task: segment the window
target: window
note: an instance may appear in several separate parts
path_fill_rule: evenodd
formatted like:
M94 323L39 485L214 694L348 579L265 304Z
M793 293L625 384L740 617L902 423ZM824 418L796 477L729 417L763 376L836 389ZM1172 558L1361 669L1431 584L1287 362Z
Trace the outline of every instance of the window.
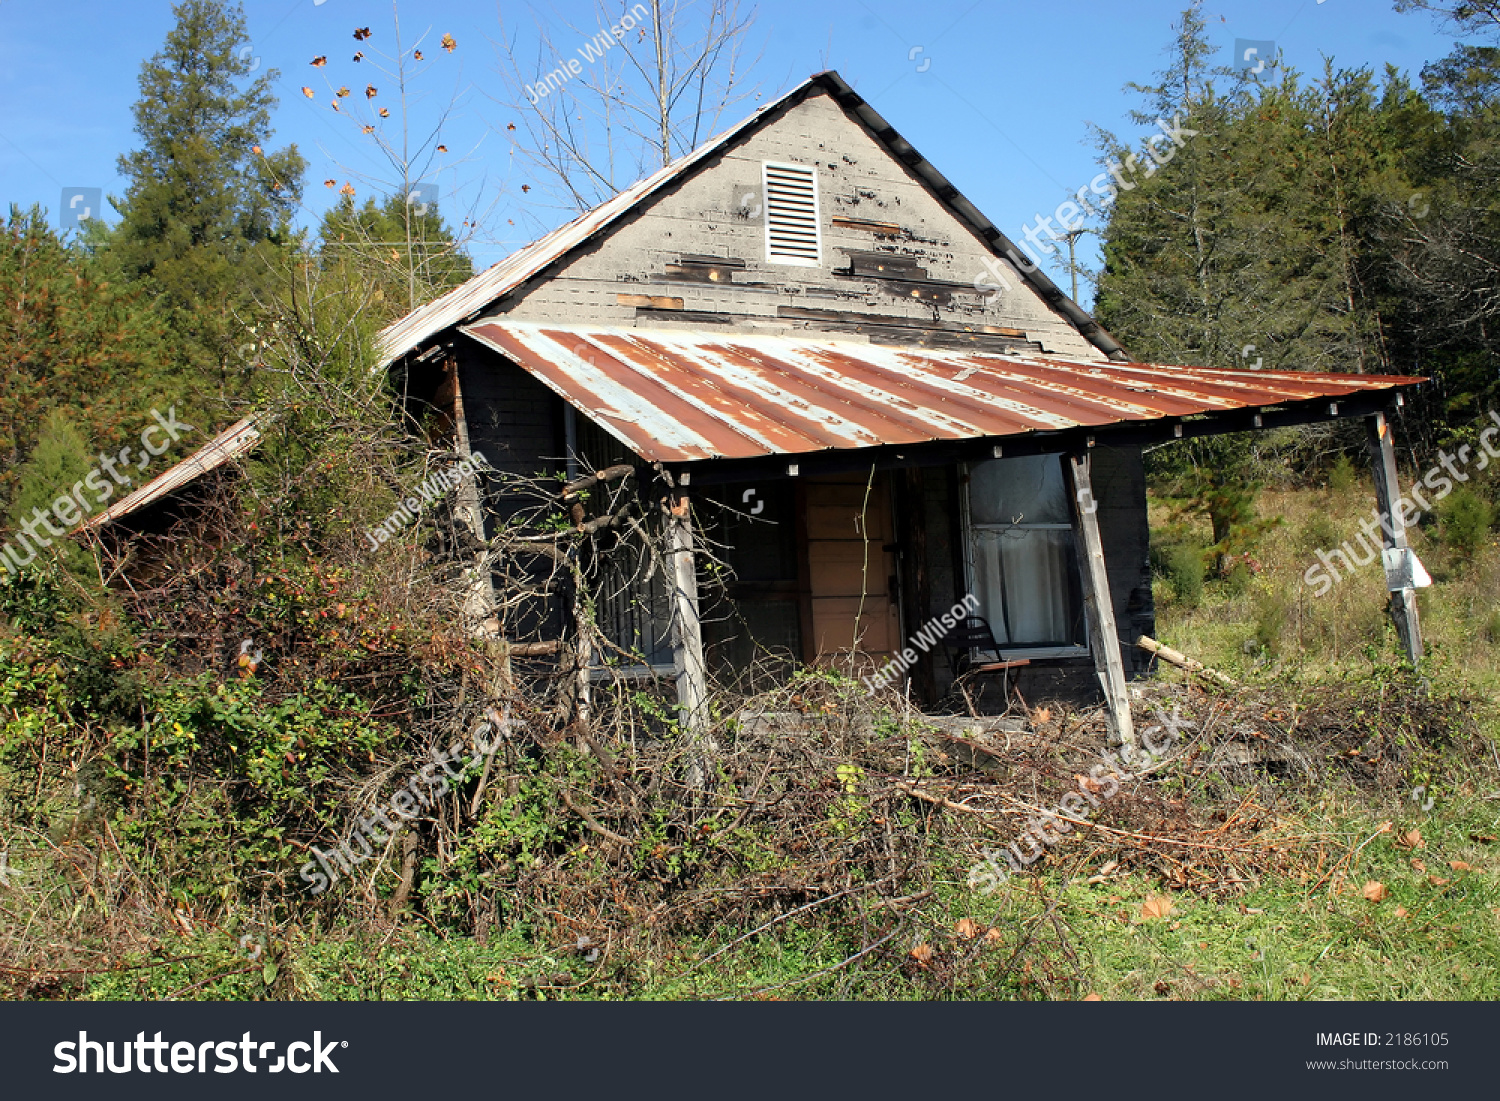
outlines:
M762 164L765 200L766 254L769 263L811 266L820 265L820 214L815 166L766 162Z
M969 523L968 548L973 591L1002 651L1025 651L1034 656L1061 656L1086 650L1086 627L1069 501L1060 456L1043 455L993 460L973 465L969 470L967 502Z

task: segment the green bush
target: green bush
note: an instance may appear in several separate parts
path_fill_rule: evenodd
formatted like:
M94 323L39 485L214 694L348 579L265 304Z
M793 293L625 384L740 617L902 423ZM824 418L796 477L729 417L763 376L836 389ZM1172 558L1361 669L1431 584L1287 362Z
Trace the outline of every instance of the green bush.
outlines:
M1334 493L1342 495L1353 488L1357 479L1357 470L1347 454L1340 454L1328 475L1328 489Z
M1153 571L1167 581L1177 602L1189 608L1197 606L1201 599L1205 574L1205 548L1185 538L1167 533L1165 538L1151 546L1150 558Z
M1496 518L1494 507L1484 498L1467 486L1461 486L1438 506L1439 536L1442 543L1449 548L1456 557L1464 561L1472 561L1486 543L1489 531Z

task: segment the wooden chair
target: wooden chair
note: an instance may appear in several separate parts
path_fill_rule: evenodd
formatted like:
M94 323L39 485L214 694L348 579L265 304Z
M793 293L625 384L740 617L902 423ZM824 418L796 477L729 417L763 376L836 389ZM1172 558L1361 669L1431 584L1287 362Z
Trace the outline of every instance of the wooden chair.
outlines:
M1009 697L1012 691L1009 679L1010 670L1030 665L1029 659L1006 660L1001 653L991 627L985 618L978 616L968 616L953 626L943 637L942 643L947 650L955 687L960 691L973 711L974 706L965 682L976 677L999 674L1002 679L1002 699L1009 705ZM977 651L982 658L986 652L994 657L991 661L974 661L972 654Z

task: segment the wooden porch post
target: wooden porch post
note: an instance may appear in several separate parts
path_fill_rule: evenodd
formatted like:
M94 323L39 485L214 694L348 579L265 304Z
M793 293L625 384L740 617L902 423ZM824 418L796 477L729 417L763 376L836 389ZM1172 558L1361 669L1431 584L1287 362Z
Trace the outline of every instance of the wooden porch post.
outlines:
M1384 548L1404 549L1408 547L1404 518L1396 503L1400 500L1399 483L1390 426L1383 413L1377 412L1366 417L1367 436L1379 512L1386 519L1382 526ZM1415 666L1424 655L1415 592L1410 586L1390 591L1388 609L1410 662Z
M463 615L470 634L482 638L494 638L500 635L485 526L483 494L480 489L479 475L475 473L463 479L457 490L458 514L466 523L481 548L475 555L470 574L471 584L463 606ZM453 415L457 449L461 461L466 462L472 457L471 443L460 379L460 366L455 360L452 364L453 376Z
M668 580L672 587L672 623L677 693L681 727L691 742L710 757L715 747L704 738L707 726L706 702L707 681L700 620L690 502L685 494L675 490L666 503L667 546L670 572ZM689 784L695 787L705 786L708 779L708 761L700 758L689 768Z
M1103 548L1095 513L1097 505L1092 493L1089 456L1072 454L1067 456L1074 528L1081 559L1082 584L1090 638L1090 644L1108 712L1111 744L1134 746L1135 738L1121 650L1115 622Z
M931 593L923 473L921 468L909 468L897 474L897 542L900 552L898 572L904 631L907 637L913 636L930 617ZM911 687L918 701L925 705L935 704L937 697L933 652L922 650L911 672Z

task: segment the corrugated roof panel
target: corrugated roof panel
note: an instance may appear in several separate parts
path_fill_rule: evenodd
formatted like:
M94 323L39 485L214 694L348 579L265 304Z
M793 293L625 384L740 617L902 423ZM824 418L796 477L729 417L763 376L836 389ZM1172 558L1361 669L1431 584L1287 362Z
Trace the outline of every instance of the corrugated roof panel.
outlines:
M1216 369L891 347L815 338L534 324L496 320L480 321L461 330L516 362L642 457L654 461L742 458L944 440L975 439L1193 415L1379 390L1420 383L1422 378Z

